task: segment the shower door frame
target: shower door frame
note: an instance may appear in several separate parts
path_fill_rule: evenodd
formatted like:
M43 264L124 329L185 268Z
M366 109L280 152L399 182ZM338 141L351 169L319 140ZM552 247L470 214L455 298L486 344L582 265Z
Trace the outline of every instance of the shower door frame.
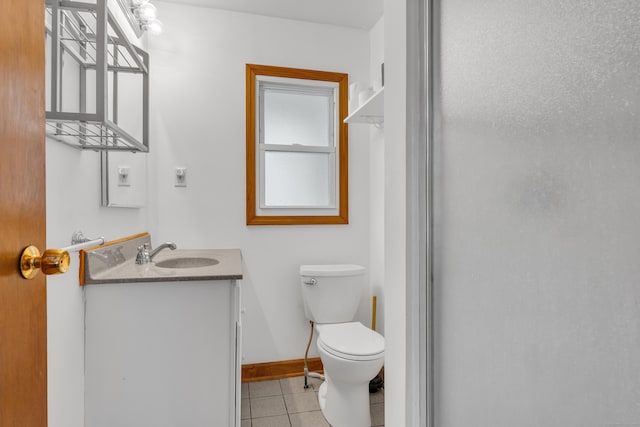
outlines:
M407 424L423 427L434 427L434 337L433 266L433 141L435 132L434 125L433 94L434 68L434 39L437 34L434 16L435 0L407 0L407 56L406 119L407 251L407 357L406 394L408 398L405 409Z

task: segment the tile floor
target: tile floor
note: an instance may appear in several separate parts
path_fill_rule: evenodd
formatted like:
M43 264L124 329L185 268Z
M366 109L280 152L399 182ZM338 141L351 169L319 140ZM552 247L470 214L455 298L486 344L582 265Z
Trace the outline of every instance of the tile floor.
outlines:
M309 378L309 389L304 389L304 377L299 377L242 384L241 427L329 427L320 410L317 395L321 380ZM370 395L370 403L372 422L372 426L384 426L384 388L378 392Z

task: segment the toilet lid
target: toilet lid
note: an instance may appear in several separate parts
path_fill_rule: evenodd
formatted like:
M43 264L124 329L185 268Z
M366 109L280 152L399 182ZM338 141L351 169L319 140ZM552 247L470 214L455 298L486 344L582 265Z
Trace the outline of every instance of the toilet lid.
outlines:
M366 327L359 322L350 322L348 323L326 324L316 325L319 334L318 345L322 347L328 352L342 358L354 360L368 360L377 359L383 357L384 349L384 337L378 333Z

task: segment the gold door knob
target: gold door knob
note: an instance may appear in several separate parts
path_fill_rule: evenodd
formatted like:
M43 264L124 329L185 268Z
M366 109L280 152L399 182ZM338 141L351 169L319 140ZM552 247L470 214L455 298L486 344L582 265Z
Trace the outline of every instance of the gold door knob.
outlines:
M43 274L49 275L65 273L68 269L70 265L70 255L66 250L58 249L48 249L41 255L39 251L35 246L31 245L23 250L20 260L20 268L22 276L27 279L31 279L35 277L40 269Z

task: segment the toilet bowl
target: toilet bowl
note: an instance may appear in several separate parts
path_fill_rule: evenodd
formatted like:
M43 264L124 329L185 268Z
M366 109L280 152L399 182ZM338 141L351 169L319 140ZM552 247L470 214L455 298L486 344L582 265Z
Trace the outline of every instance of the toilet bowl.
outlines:
M343 323L316 325L316 329L318 333L317 346L323 364L325 375L325 382L321 385L318 395L319 403L324 416L333 427L367 427L371 426L368 382L378 374L383 365L384 357L384 339L381 335L358 322Z
M336 265L304 265L300 267L302 294L306 317L315 323L315 329L317 333L317 347L323 364L325 380L321 386L318 395L319 403L323 414L332 427L371 427L369 399L369 381L375 377L383 366L384 358L384 337L354 319L365 289L364 267L350 264Z

